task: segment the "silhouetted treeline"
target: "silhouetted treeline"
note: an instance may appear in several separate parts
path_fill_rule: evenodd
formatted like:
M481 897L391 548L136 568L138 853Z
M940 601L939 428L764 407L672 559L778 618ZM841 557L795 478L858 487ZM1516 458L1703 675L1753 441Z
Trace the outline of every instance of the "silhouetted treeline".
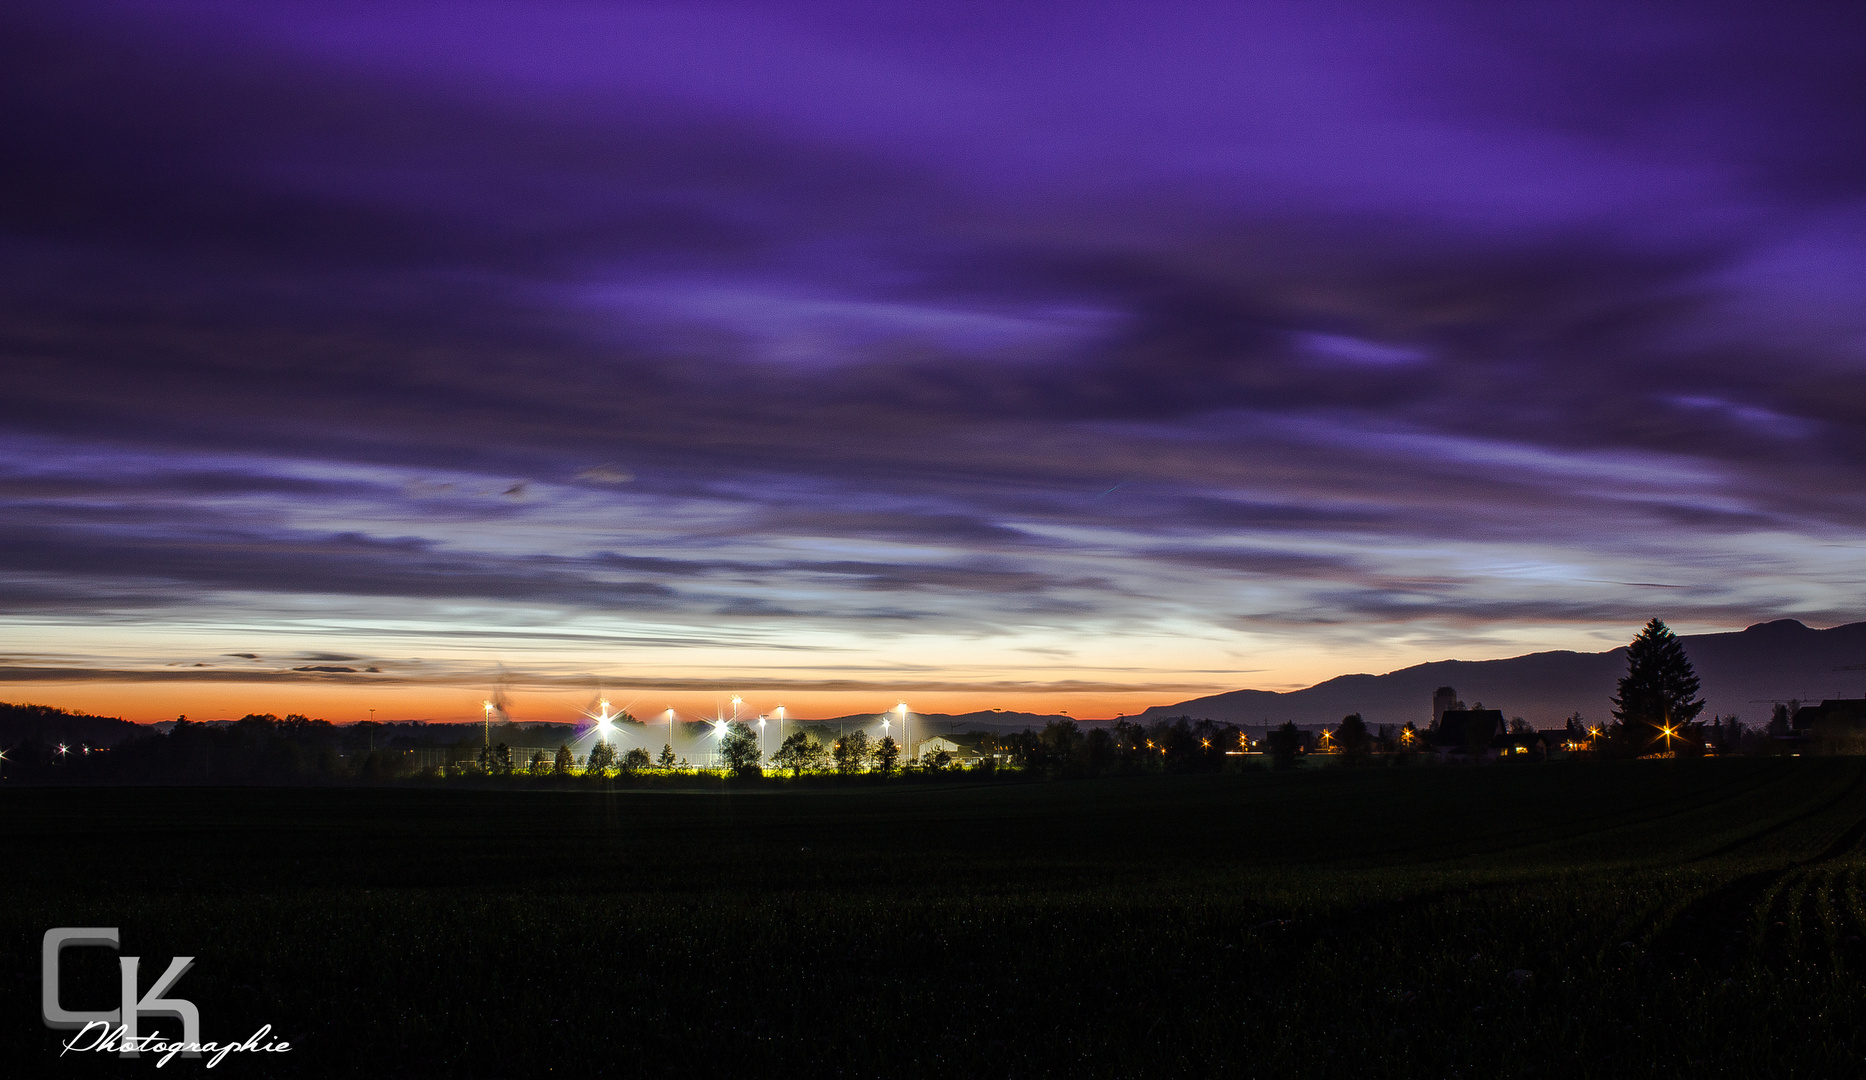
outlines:
M1126 720L1084 731L1072 720L1052 721L1040 731L1028 731L995 737L997 745L1010 756L1012 765L1028 772L1048 776L1098 776L1154 772L1181 773L1217 772L1226 766L1227 753L1243 750L1243 733L1236 725L1182 716L1144 725Z
M301 715L250 714L232 723L194 723L183 717L165 730L131 724L132 733L111 745L36 731L6 748L5 776L22 781L129 783L247 783L260 784L386 780L413 775L417 769L409 750L442 748L463 761L477 758L487 738L480 725L362 722L340 726ZM497 747L525 736L526 727L503 723L492 727L492 739ZM553 739L566 726L549 724Z
M77 713L44 705L0 703L0 748L9 748L34 738L47 743L85 744L97 746L113 745L146 729L122 719Z

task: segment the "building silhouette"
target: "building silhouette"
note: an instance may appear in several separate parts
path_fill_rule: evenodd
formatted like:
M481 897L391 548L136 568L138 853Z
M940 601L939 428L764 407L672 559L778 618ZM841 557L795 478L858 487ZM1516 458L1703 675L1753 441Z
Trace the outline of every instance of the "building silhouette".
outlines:
M1458 700L1457 694L1454 688L1449 686L1442 686L1436 690L1433 696L1433 718L1429 730L1437 731L1447 711L1460 709L1464 707L1462 702Z

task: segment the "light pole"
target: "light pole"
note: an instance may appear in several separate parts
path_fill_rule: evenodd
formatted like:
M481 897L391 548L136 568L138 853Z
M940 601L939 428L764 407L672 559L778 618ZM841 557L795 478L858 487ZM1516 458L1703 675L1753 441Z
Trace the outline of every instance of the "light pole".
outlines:
M766 732L767 720L764 715L760 715L757 722L759 727L759 745L761 753L768 756L768 751L766 739Z
M666 715L668 726L668 742L667 746L670 757L673 753L673 749L672 745L674 734L674 728L675 712L671 707L666 710ZM669 767L671 768L673 762L669 761Z
M724 739L730 730L730 725L723 723L716 725L715 734L716 738L715 765L721 764L723 743ZM735 726L739 721L739 712L742 702L742 698L735 694L731 699L732 713L730 724Z
M897 706L903 725L903 737L907 744L907 760L911 763L914 759L911 737L910 723L908 719L908 707L905 702L900 702Z

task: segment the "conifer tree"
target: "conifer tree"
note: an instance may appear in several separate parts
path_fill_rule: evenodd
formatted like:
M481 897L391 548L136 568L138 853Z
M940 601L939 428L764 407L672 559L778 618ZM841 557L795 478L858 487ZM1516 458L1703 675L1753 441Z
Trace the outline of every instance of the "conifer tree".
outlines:
M1363 717L1357 712L1345 717L1335 732L1335 740L1345 759L1351 762L1359 762L1366 759L1373 745Z
M883 776L891 775L897 764L900 754L900 746L889 736L884 736L869 752Z
M1694 720L1707 703L1697 695L1701 686L1681 643L1662 621L1654 617L1628 647L1628 674L1619 680L1619 693L1612 700L1621 735L1635 750L1644 748L1667 729L1675 730Z

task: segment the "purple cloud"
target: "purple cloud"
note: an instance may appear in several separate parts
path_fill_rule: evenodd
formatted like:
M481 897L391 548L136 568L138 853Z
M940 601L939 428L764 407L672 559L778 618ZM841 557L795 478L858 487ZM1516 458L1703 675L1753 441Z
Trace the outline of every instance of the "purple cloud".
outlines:
M18 166L0 175L0 593L37 620L190 609L213 621L266 623L321 597L347 597L362 621L411 620L437 641L463 607L521 637L558 609L613 619L617 635L729 617L787 624L814 646L874 652L878 619L960 667L993 655L992 637L1086 651L1128 635L1193 642L1206 668L1286 634L1315 647L1380 640L1482 650L1508 632L1576 645L1650 614L1650 591L1613 582L1677 581L1664 613L1685 626L1853 618L1866 456L1866 312L1855 285L1866 270L1864 17L1828 6L1714 5L1017 5L915 14L863 5L658 6L277 4L94 4L7 13L0 39L0 132Z

